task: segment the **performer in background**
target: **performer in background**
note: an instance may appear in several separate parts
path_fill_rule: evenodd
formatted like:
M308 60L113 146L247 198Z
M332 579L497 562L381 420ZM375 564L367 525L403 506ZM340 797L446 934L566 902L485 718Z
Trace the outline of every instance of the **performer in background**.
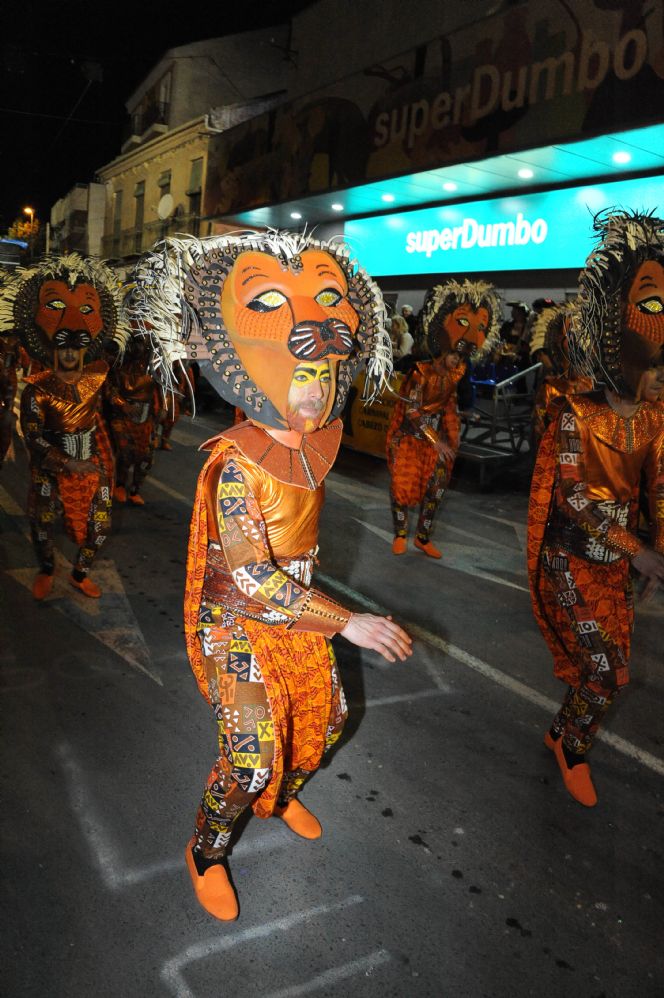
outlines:
M18 380L17 376L19 367L26 369L29 363L29 359L21 347L17 335L0 335L0 469L10 450L15 419L14 414L14 405L16 397Z
M628 683L633 610L630 566L643 576L648 597L664 580L664 221L650 215L617 211L596 216L595 227L599 241L580 276L581 298L569 335L572 364L602 387L596 391L560 398L554 405L554 418L542 438L532 482L529 512L528 559L533 611L554 659L554 673L569 687L544 742L554 753L567 790L578 802L591 807L598 801L586 755L613 699ZM643 473L648 486L652 542L647 546L636 535L639 484Z
M32 588L35 599L43 600L52 590L55 563L53 534L56 517L62 514L68 536L79 546L69 583L88 597L97 598L102 592L88 574L93 561L109 532L113 462L107 431L100 414L100 396L109 368L101 358L105 338L115 337L121 345L125 336L118 324L118 297L113 275L103 264L72 255L47 259L36 266L18 272L4 290L0 310L0 328L15 330L26 352L44 367L39 373L28 376L21 400L21 426L31 463L28 510L32 539L40 567Z
M129 304L133 328L143 328L158 352L153 369L165 373L167 393L172 385L171 366L185 358L175 345L179 329L203 332L223 396L244 410L249 419L230 428L203 446L211 452L199 479L191 523L185 603L185 632L189 658L201 692L213 708L219 731L219 756L211 770L185 857L197 898L209 913L224 921L238 916L238 904L223 858L238 816L250 805L259 817L279 816L295 834L311 840L322 835L319 821L299 800L299 793L343 728L346 708L330 637L340 633L354 644L380 652L387 660L404 659L411 653L410 639L392 619L351 612L312 586L325 477L336 459L342 428L339 416L358 366L367 364L370 383L380 385L389 370L390 354L383 301L377 288L340 243L321 244L307 237L271 232L173 241L138 265L135 291ZM165 302L182 301L180 318Z
M152 467L157 440L157 427L166 407L148 369L149 356L148 343L143 338L132 337L121 363L112 367L107 389L111 431L116 463L115 487L112 497L118 502L141 506L145 504L140 489Z
M457 402L457 388L471 357L480 357L494 348L498 341L499 301L493 288L486 283L466 281L462 284L452 281L429 291L423 309L423 324L432 360L418 362L402 385L387 434L387 458L391 478L390 493L394 532L393 555L403 555L407 549L408 527L408 508L420 506L414 545L429 557L439 559L442 553L431 540L434 518L450 478L459 445L460 425Z
M170 440L171 433L182 413L192 415L195 384L193 371L188 363L183 365L175 384L175 391L169 394L165 401L160 423L159 449L169 451L173 449Z

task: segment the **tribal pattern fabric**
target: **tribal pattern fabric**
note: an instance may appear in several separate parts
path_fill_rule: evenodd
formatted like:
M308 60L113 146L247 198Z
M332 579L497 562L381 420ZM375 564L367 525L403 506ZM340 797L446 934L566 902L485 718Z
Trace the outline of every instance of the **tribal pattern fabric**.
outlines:
M408 507L421 506L417 528L417 538L426 543L430 537L436 512L450 479L454 463L451 458L440 458L435 448L435 442L440 438L456 452L459 445L460 421L457 409L456 388L466 368L462 363L454 371L437 372L429 362L417 365L402 387L403 396L395 407L386 440L388 465L391 477L390 492L392 514L395 536L407 537Z
M75 568L86 573L110 530L110 492L113 476L113 458L107 431L99 412L100 397L107 371L106 363L98 361L87 366L76 384L65 383L49 370L30 377L21 397L21 427L30 457L30 485L28 499L28 513L33 541L41 567L50 574L53 569L53 537L55 521L62 513L67 534L79 547ZM77 475L66 471L69 458L88 460L98 468L98 474Z
M111 487L113 472L113 458L109 439L102 421L97 424L95 436L95 451L88 459L98 467L98 474L81 475L69 474L65 471L50 472L34 462L31 466L27 509L33 543L41 569L51 575L54 568L54 529L57 518L62 515L67 534L79 547L73 568L84 573L88 572L96 555L110 533L111 523Z
M209 776L196 821L197 846L207 858L223 856L237 816L250 805L259 817L270 817L276 803L283 806L298 793L305 781L316 771L322 756L340 736L348 713L332 646L322 637L309 634L290 634L285 641L282 629L268 629L258 637L255 628L266 629L239 618L229 627L213 626L200 629L201 648L210 689L216 691L212 703L218 727L220 753Z
M531 487L528 532L528 561L533 613L554 659L554 674L571 687L552 729L562 735L569 751L585 754L614 694L629 682L629 659L634 616L628 560L642 548L635 531L640 477L644 470L648 485L655 550L664 551L664 431L662 406L645 403L629 424L593 394L558 400L555 416L541 440Z

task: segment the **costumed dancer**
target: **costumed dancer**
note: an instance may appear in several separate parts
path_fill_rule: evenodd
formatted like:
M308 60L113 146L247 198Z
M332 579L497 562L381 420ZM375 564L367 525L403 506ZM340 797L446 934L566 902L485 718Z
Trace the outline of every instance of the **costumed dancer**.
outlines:
M617 211L598 215L594 222L599 241L580 276L581 295L569 336L572 364L603 387L597 391L558 399L556 416L542 437L532 482L529 512L528 559L533 611L554 659L554 674L569 686L562 704L544 740L554 753L568 792L580 803L592 807L598 800L586 757L613 697L628 684L633 610L630 565L645 577L647 597L664 581L664 235L664 221L650 215ZM639 484L643 472L648 485L652 546L645 545L636 534Z
M549 422L549 408L553 400L565 395L576 394L592 391L593 383L591 378L578 375L571 366L567 339L573 306L549 306L543 310L534 325L531 346L532 358L541 362L546 372L535 396L533 411L533 439L536 450Z
M166 401L165 408L161 418L161 432L159 440L159 449L169 451L173 449L169 439L173 429L179 419L182 412L191 416L192 412L195 386L193 370L188 366L183 364L175 383L175 391L170 393Z
M38 265L17 272L5 289L0 308L0 328L16 331L27 354L44 367L39 373L28 376L21 400L21 427L30 460L28 510L32 539L40 567L32 588L34 598L42 601L52 589L54 570L53 532L56 516L62 511L66 532L79 547L69 582L88 597L98 598L102 591L88 576L93 560L109 533L113 463L109 437L99 411L102 390L109 367L101 358L105 338L115 338L120 346L125 336L118 322L119 297L113 276L104 264L72 255L48 258Z
M143 506L146 502L140 494L140 489L152 467L157 443L157 428L165 407L159 391L149 370L149 344L144 338L134 336L130 340L121 363L113 366L108 380L107 393L110 426L116 462L116 473L113 497L119 503L129 502L136 506Z
M493 349L498 342L499 300L491 284L466 281L462 284L454 281L433 288L428 294L423 307L422 319L432 361L419 361L404 382L387 432L387 459L391 478L390 493L394 533L392 553L400 556L407 551L408 507L420 507L414 544L429 557L440 559L441 553L431 540L434 518L451 475L460 440L460 422L457 403L457 388L471 356L479 358Z
M170 363L185 358L176 336L201 331L211 353L216 385L227 401L242 407L249 418L203 445L211 453L199 478L190 531L185 604L185 631L188 654L202 694L211 704L219 729L219 756L209 776L197 816L195 832L186 849L186 862L199 903L213 916L226 920L236 918L239 906L223 860L236 819L250 805L259 817L279 816L294 833L311 840L321 836L321 825L296 796L342 731L346 708L330 638L338 633L360 647L373 648L391 661L411 654L410 638L389 618L352 613L312 586L325 478L336 457L343 428L339 416L357 368L366 362L371 383L380 385L390 368L390 352L381 293L340 243L320 244L309 237L270 232L170 241L137 268L136 287L129 305L133 328L142 328L160 351L162 336L166 346L153 365L171 391Z
M16 397L18 381L17 372L18 367L28 368L29 360L20 345L19 338L15 335L0 335L0 469L11 447L13 430L15 420L14 413L14 405Z

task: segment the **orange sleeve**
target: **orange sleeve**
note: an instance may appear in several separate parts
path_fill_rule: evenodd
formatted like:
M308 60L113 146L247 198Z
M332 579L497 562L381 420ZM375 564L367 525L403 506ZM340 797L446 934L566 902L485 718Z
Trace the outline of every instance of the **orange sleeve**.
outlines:
M566 406L561 413L555 430L557 475L556 500L559 508L565 516L574 521L584 530L599 542L613 550L631 557L639 553L643 546L638 537L622 526L604 515L598 502L590 498L587 493L584 453L584 444L588 431L570 407Z
M654 549L660 553L664 554L664 430L653 442L646 464L645 470L648 489L650 516L650 526Z
M265 526L260 509L260 471L253 472L246 461L233 455L225 463L220 474L217 489L217 524L222 552L237 588L252 599L288 618L288 626L299 631L313 631L331 636L344 628L351 614L325 595L290 578L272 559Z

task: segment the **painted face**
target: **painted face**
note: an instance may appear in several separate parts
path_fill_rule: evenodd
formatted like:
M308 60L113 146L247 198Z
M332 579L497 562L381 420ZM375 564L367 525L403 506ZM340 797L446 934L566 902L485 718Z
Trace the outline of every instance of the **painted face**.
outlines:
M324 251L311 249L301 253L301 269L284 268L278 259L266 252L248 251L239 255L224 284L221 295L221 309L225 327L247 373L269 398L282 415L286 414L288 398L297 364L313 365L327 360L330 378L323 423L333 405L338 361L349 356L354 344L354 337L360 318L348 299L348 288L345 275L335 260Z
M637 395L638 400L642 400L650 402L664 402L664 364L649 369L643 373Z
M81 349L77 349L72 346L68 345L56 349L57 365L61 370L68 371L76 370L80 366L81 360L81 356L84 351Z
M303 433L310 433L317 429L327 408L331 387L331 379L329 362L325 360L315 363L301 363L295 368L287 400L287 420L290 428Z
M82 283L70 288L66 282L58 280L48 280L40 287L38 305L34 320L36 325L57 348L69 344L81 349L88 346L104 328L100 297L96 289L90 284Z
M664 362L664 266L656 260L645 261L638 270L630 287L625 305L621 355L623 375L626 383L636 398L641 390L641 380L644 372Z
M489 311L484 307L474 310L470 304L463 303L446 316L443 323L443 329L447 337L447 343L443 335L441 346L443 352L453 349L462 354L469 354L482 347L486 339L489 322Z
M462 358L460 353L456 351L448 352L444 357L444 365L448 371L456 370L462 362Z

